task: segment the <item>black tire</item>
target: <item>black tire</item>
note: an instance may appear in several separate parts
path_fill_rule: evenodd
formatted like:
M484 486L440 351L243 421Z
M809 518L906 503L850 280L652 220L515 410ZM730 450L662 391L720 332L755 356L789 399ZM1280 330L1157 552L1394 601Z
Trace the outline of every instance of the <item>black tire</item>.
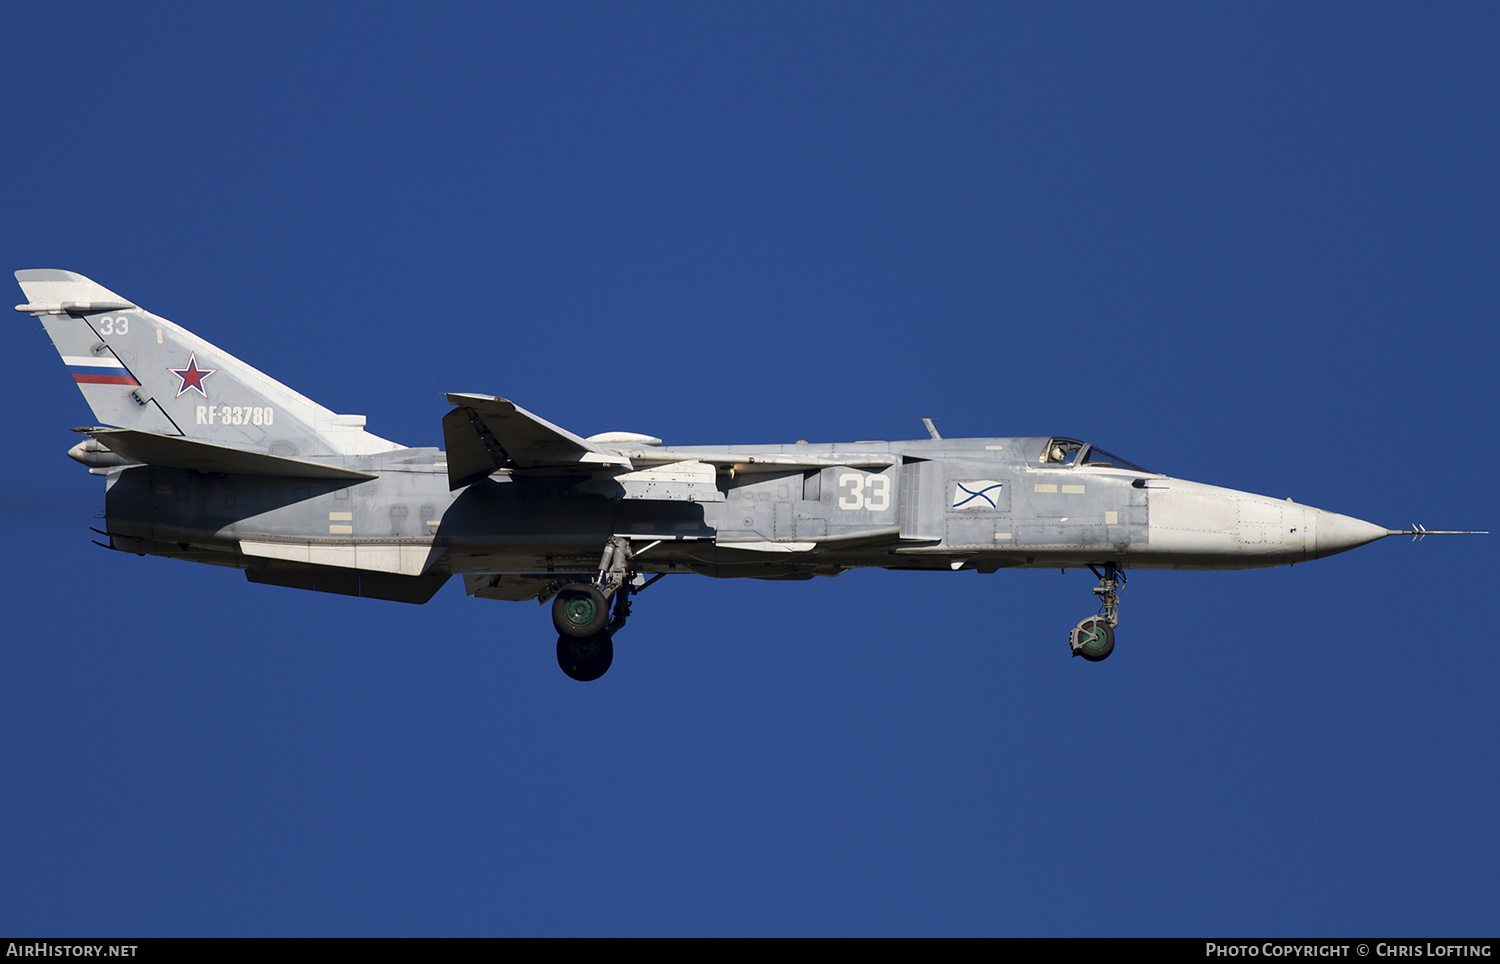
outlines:
M560 635L580 639L596 636L606 628L609 620L609 606L601 592L594 586L586 584L572 584L560 590L554 599L552 607L554 626Z
M568 677L579 681L593 681L605 674L612 664L613 655L612 636L606 632L587 639L579 639L560 634L557 645L557 655L559 666Z
M1114 630L1103 616L1094 616L1081 621L1071 633L1070 642L1075 653L1089 661L1096 662L1106 659L1113 651L1115 640Z

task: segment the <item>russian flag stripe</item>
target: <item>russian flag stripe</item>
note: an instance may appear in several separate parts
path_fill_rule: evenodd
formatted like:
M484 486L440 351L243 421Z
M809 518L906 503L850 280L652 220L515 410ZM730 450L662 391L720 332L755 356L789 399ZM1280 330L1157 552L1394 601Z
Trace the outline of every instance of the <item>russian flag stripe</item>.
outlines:
M124 365L111 353L100 355L78 356L62 356L63 361L72 371L72 376L78 384L106 384L136 386L140 384L128 371Z
M113 354L97 356L62 356L63 363L70 367L122 368L126 367Z
M136 386L140 384L137 380L128 374L73 374L74 381L81 384L112 384L132 386Z

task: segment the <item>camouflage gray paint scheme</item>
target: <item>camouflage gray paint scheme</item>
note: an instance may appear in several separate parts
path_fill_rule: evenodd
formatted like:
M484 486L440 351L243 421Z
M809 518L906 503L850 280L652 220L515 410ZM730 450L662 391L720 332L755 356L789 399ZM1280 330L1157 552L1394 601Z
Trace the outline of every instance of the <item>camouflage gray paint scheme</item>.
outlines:
M570 669L562 650L582 637L597 650L624 621L631 596L656 574L690 572L719 577L805 579L860 568L963 570L1094 567L1105 612L1069 637L1075 653L1099 660L1113 647L1117 578L1124 569L1235 569L1293 564L1333 554L1384 537L1392 530L1294 502L1169 478L1072 439L1034 437L949 439L813 444L670 446L647 436L617 433L582 438L498 397L455 393L443 422L445 450L403 447L364 431L364 417L335 414L201 339L73 272L45 269L15 273L28 301L16 308L40 319L100 423L69 454L106 479L106 532L110 548L242 569L253 582L422 604L453 575L462 575L468 594L492 599L545 601L568 591L589 614L587 585L615 606L608 629L574 626L554 613L565 671L587 680L598 666Z

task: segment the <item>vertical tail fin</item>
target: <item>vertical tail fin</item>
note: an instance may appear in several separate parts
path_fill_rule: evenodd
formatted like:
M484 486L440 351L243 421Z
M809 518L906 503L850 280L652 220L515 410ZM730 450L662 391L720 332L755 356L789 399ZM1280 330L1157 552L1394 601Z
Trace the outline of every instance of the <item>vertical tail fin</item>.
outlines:
M14 273L28 301L15 309L39 317L99 422L116 427L185 437L288 457L369 455L402 447L364 431L364 417L336 414L182 328L139 307L80 274L54 269L27 269Z

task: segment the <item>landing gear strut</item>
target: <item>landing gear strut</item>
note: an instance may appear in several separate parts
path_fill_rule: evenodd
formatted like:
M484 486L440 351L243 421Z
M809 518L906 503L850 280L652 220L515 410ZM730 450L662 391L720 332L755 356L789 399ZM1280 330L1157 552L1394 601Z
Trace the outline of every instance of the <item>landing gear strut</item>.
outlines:
M1103 572L1091 565L1089 567L1100 580L1100 585L1092 591L1100 598L1100 613L1081 620L1070 632L1069 643L1074 656L1081 656L1090 661L1102 661L1110 655L1114 647L1114 630L1118 622L1119 588L1126 580L1115 563L1105 563Z
M559 590L552 604L553 622L559 634L557 649L558 664L566 675L578 681L592 681L603 675L611 666L613 655L612 636L624 626L630 613L630 597L661 578L664 573L659 573L648 580L634 574L631 564L636 554L627 537L613 536L608 541L602 555L597 575L591 583L575 583Z

